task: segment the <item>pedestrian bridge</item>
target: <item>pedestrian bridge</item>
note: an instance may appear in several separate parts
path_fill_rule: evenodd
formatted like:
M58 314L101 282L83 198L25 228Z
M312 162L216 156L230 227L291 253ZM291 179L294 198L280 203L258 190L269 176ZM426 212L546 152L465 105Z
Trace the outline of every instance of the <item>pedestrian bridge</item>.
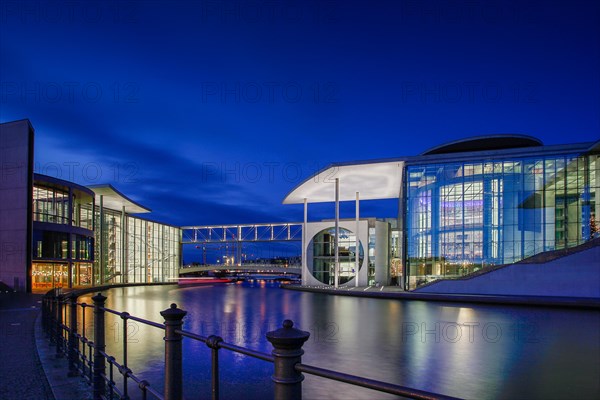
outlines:
M297 265L285 267L285 266L277 264L254 264L232 265L226 265L218 264L215 265L185 266L179 269L179 275L200 272L218 271L229 272L236 272L240 273L244 272L262 274L291 274L301 276L301 266Z
M186 226L182 227L182 244L221 243L260 242L285 241L300 241L302 238L302 223L298 222L287 222L285 223L271 223L249 224L227 225L195 226Z

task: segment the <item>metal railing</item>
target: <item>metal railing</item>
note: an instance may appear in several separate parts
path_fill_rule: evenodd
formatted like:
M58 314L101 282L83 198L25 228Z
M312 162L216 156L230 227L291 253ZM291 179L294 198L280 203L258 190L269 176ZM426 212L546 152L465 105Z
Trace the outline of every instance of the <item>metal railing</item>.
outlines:
M207 337L183 330L183 319L187 313L174 304L160 313L166 322L162 324L136 317L127 313L105 308L106 297L99 293L92 297L94 304L78 303L76 294L62 294L61 289L49 291L43 300L42 315L43 328L51 344L56 347L56 357L68 357L68 377L82 376L92 388L94 400L107 399L130 399L128 381L134 382L141 392L142 399L147 399L149 394L160 400L178 400L183 398L183 377L182 344L183 338L204 342L211 350L211 385L212 399L219 400L219 350L223 349L275 364L272 377L274 384L274 400L302 399L302 382L304 373L413 399L454 399L447 396L339 372L301 363L302 345L309 339L310 333L294 328L291 320L284 320L282 328L267 333L266 338L273 346L272 354L268 354L225 342L220 336L212 335ZM105 316L106 312L119 316L123 321L123 338L127 337L127 321L135 321L164 331L164 391L160 393L146 381L137 377L128 366L127 340L123 340L122 360L118 361L106 352ZM86 333L86 308L93 309L93 342ZM77 319L81 308L81 325ZM117 385L118 374L123 382Z

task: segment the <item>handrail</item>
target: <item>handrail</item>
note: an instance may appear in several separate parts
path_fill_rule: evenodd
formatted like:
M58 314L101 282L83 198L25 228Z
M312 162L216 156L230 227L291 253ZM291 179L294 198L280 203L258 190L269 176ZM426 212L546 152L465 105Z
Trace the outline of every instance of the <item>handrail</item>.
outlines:
M245 348L225 342L219 343L219 347L242 354L246 355L263 360L269 362L274 363L275 358L273 356L257 351Z
M219 348L223 348L234 352L252 357L263 360L269 362L274 362L274 357L268 354L258 351L246 348L222 341L220 341L215 345ZM189 338L206 343L209 338L204 336L195 334L191 332L183 330L176 330L176 333Z
M402 386L384 382L372 379L344 373L300 363L295 365L295 369L298 371L321 377L346 383L371 389L396 395L407 397L414 399L429 400L438 399L451 400L457 398L409 388Z
M164 325L156 322L137 317L133 316L126 312L122 312L111 309L104 307L101 308L101 309L112 314L119 316L124 319L129 319L140 323L158 328L164 330Z
M294 322L285 320L282 328L267 333L266 338L273 346L273 352L269 354L223 341L221 337L213 335L207 337L182 329L183 318L187 313L173 304L161 313L166 322L162 324L134 316L128 313L104 307L106 297L99 293L92 298L94 305L77 302L76 295L63 295L58 291L51 291L43 298L42 317L43 327L51 343L55 345L57 356L67 355L69 362L69 376L83 376L94 389L94 400L109 398L129 399L128 380L133 381L141 391L143 400L150 394L158 400L179 400L183 397L182 344L183 337L205 343L211 350L211 385L212 399L219 399L219 350L223 349L275 364L272 379L275 387L274 398L279 400L302 397L302 372L313 375L378 391L415 399L455 399L447 396L309 365L301 363L302 347L311 334L292 327ZM150 383L137 377L127 365L127 340L123 340L123 361L119 362L105 351L105 329L104 316L106 312L124 319L123 330L124 339L127 334L127 321L131 320L165 331L165 381L164 394L159 393ZM86 308L92 309L94 316L94 341L90 341L86 334ZM114 379L115 371L123 377L120 388ZM78 317L81 308L82 330L78 331Z

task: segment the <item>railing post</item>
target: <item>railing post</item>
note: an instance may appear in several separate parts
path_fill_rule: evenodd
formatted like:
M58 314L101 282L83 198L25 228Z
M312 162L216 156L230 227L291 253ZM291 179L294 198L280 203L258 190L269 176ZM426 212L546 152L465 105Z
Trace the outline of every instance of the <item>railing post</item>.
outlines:
M49 328L48 332L51 345L56 345L56 294L53 292L48 301L49 305Z
M52 306L50 296L46 297L45 298L45 307L46 315L45 319L46 324L45 329L46 337L50 339L51 337L51 328L52 310Z
M207 338L206 344L211 350L211 374L212 400L219 400L219 388L220 384L219 377L219 361L218 352L220 347L220 343L224 341L220 336L212 335Z
M50 345L54 345L55 344L54 340L55 326L55 320L54 294L52 294L48 299L48 312L49 310L48 319L48 329L47 333L49 340Z
M294 400L302 398L302 390L301 383L304 378L302 374L295 370L295 365L301 362L301 357L304 352L302 349L303 344L308 340L310 333L293 328L293 323L290 319L283 321L283 328L268 332L266 335L268 341L272 343L274 350L271 352L274 357L274 372L272 379L275 383L274 400Z
M123 321L123 361L122 366L120 371L123 376L123 388L122 399L129 399L128 392L128 385L127 380L131 371L128 367L128 345L127 347L128 339L128 319L130 316L130 314L126 312L121 312L120 316Z
M175 332L182 329L183 322L183 318L187 313L186 311L179 309L174 302L170 308L160 312L165 320L165 373L164 396L164 400L180 400L183 396L182 385L183 387L182 360L182 334Z
M54 299L55 303L55 322L56 320L55 329L56 351L55 358L61 358L62 356L63 337L62 318L62 304L60 296L57 294Z
M70 324L69 335L69 371L68 376L71 377L78 376L77 365L77 350L78 346L77 333L77 296L73 293L69 296L70 314L70 319L69 326Z
M105 313L104 309L105 301L108 298L99 293L96 296L92 297L94 304L94 343L93 379L93 396L94 400L99 400L105 395L105 384L104 377L106 370L105 359L103 353L105 350Z
M43 331L47 338L49 330L49 325L48 321L49 317L49 305L47 296L44 296L42 300L42 313Z

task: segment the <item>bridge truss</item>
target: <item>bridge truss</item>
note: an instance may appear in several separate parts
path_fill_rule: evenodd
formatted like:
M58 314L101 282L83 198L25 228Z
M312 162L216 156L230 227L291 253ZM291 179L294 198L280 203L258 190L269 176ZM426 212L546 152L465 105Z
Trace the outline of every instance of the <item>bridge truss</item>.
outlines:
M196 226L190 226L182 227L182 244L226 243L255 242L290 241L302 241L302 222L291 222L289 223L272 223L250 224L224 225Z

